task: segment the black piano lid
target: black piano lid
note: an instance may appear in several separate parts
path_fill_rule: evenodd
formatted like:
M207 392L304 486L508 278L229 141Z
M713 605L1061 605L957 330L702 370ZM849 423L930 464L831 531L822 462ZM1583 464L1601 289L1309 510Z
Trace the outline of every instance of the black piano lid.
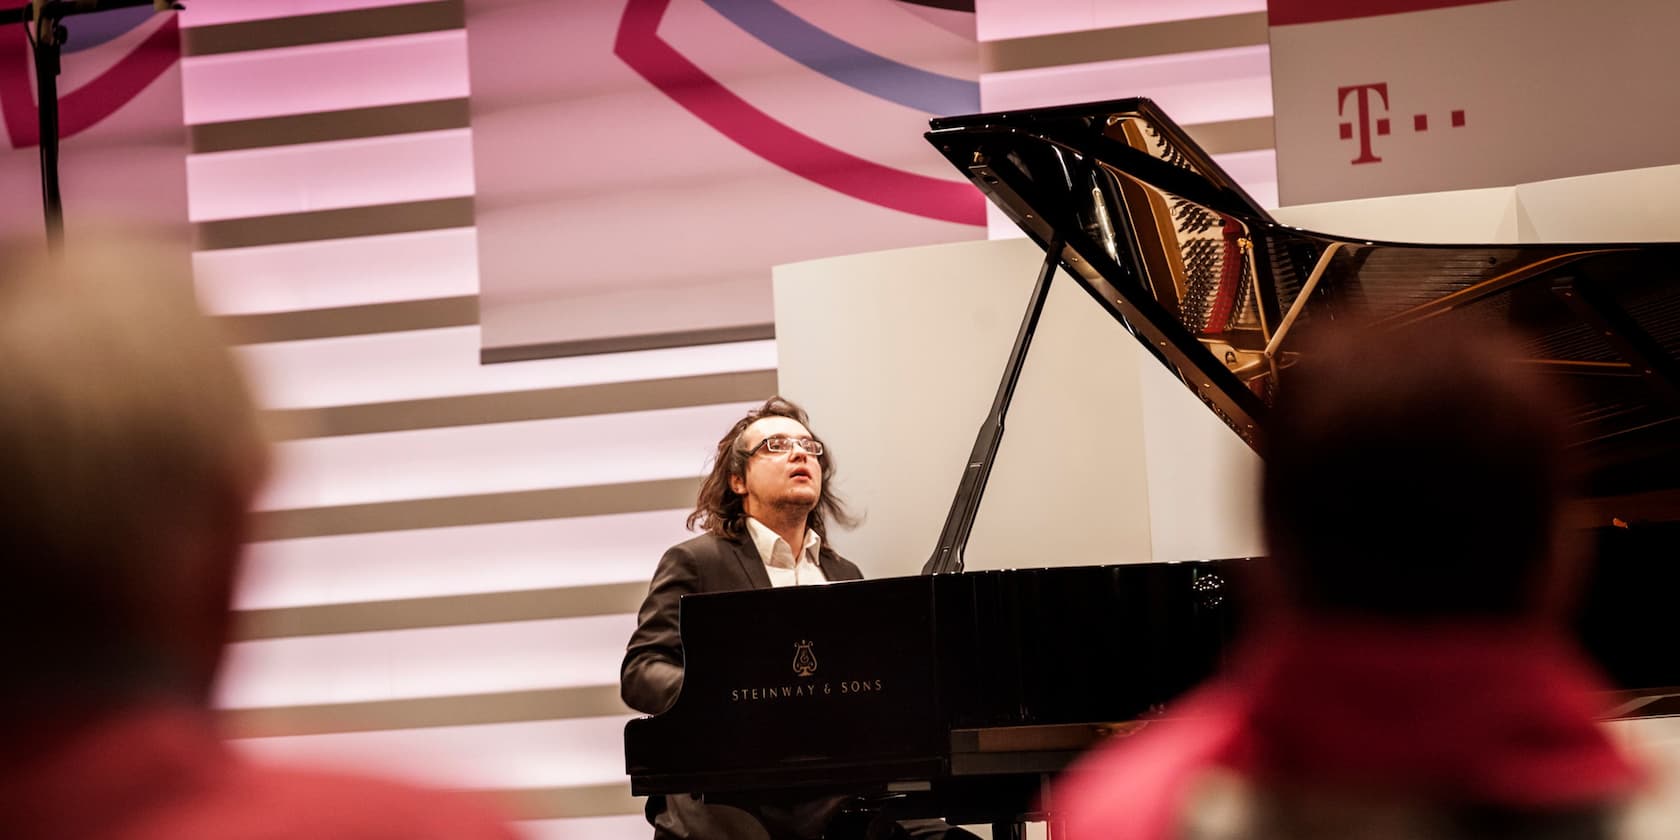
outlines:
M1356 239L1280 225L1149 99L1135 99L936 119L926 137L1042 248L1060 236L1062 267L1236 433L1252 445L1274 400L1285 392L1301 334L1314 324L1359 317L1376 328L1399 329L1434 318L1510 326L1525 336L1529 362L1565 379L1575 400L1571 420L1591 467L1588 491L1641 518L1672 518L1680 512L1675 496L1680 465L1680 243L1439 245Z

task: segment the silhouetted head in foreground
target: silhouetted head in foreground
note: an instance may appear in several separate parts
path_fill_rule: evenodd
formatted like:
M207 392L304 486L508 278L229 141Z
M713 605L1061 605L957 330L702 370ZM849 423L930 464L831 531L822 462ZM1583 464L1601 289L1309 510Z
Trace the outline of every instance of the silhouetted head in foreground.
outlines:
M265 472L267 454L252 402L217 326L197 308L187 252L137 240L86 237L61 259L23 247L0 248L0 538L8 563L7 583L0 590L0 661L7 662L6 702L22 707L68 699L81 703L123 703L139 695L162 694L203 702L227 634L229 600L251 500Z
M1571 480L1563 402L1536 370L1517 361L1520 346L1509 336L1425 324L1396 334L1352 329L1327 329L1306 344L1267 427L1263 492L1264 520L1286 606L1305 615L1406 620L1516 620L1554 612L1571 578L1557 547L1559 505Z

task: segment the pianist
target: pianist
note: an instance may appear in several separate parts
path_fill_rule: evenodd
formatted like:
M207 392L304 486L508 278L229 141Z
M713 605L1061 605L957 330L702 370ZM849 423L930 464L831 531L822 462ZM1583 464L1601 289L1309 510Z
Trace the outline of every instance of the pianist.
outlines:
M827 522L850 523L843 501L824 484L833 471L832 456L808 429L802 408L774 397L739 420L718 442L712 469L702 484L697 505L686 523L704 533L670 548L659 562L621 668L621 688L624 701L633 708L652 715L665 710L675 699L681 687L683 658L678 625L678 600L685 594L802 585L820 585L831 581L862 579L859 568L833 551L825 542Z
M679 600L685 594L821 584L862 578L861 570L827 545L827 525L854 521L828 483L834 472L832 455L810 430L805 412L796 405L777 396L749 412L721 437L688 525L705 533L668 549L657 566L621 667L621 693L628 706L648 714L662 713L675 701L683 681L683 655L678 623ZM845 836L833 821L848 801L845 796L760 804L750 809L708 804L693 796L655 797L650 798L646 809L657 839L730 840L769 838L792 840ZM848 813L848 829L875 838L917 838L921 840L973 840L974 835L936 819L895 822Z
M1263 505L1272 558L1261 570L1274 615L1227 674L1180 703L1172 717L1095 753L1070 771L1050 797L1072 840L1335 838L1680 837L1672 812L1640 787L1646 774L1594 722L1604 700L1595 677L1566 640L1560 619L1575 573L1558 524L1559 500L1568 483L1563 410L1536 370L1514 366L1517 344L1429 327L1395 337L1346 332L1319 342L1289 382L1266 429Z
M811 432L804 411L789 401L773 398L744 416L719 440L710 474L705 478L688 525L704 533L668 549L659 562L621 666L621 690L624 701L638 711L655 715L672 705L681 687L683 656L678 624L679 599L686 594L827 583L863 578L858 567L835 552L826 542L827 524L852 522L841 499L824 483L833 476L833 457ZM844 800L835 798L768 806L751 813L738 808L708 805L689 797L651 797L647 809L657 838L819 837Z

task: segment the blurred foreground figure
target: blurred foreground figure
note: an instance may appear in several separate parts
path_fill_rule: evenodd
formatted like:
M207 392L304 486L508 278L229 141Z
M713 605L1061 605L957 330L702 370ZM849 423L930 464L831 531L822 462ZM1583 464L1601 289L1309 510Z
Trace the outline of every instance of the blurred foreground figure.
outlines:
M219 739L206 702L229 625L229 602L253 496L265 473L266 453L252 402L214 323L196 308L186 254L135 243L75 252L58 262L8 249L0 259L0 539L8 566L0 601L0 836L44 840L252 838L507 838L513 835L494 818L465 801L369 779L257 767L236 757Z
M1510 361L1519 355L1505 340L1429 327L1398 336L1346 330L1321 337L1294 375L1267 428L1264 516L1272 557L1259 571L1267 613L1231 669L1135 736L1106 745L1070 771L1050 798L1073 840L1224 840L1453 840L1473 838L1599 839L1680 837L1680 826L1655 794L1647 771L1626 756L1594 719L1607 702L1595 677L1567 640L1562 622L1579 569L1558 515L1570 478L1560 404L1540 378Z

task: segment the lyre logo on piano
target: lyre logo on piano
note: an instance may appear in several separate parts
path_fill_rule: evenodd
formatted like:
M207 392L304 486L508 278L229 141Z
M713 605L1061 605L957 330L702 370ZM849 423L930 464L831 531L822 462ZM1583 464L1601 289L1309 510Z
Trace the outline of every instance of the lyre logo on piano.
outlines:
M807 640L803 640L795 643L795 653L792 665L793 670L799 677L811 677L817 669L818 663L813 651L813 643Z

